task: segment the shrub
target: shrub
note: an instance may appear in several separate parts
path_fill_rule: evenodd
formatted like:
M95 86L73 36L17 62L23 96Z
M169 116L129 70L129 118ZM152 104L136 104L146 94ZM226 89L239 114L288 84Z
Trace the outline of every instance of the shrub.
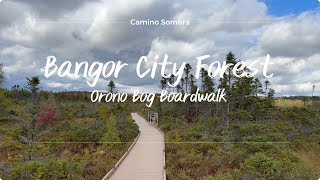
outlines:
M70 173L68 168L67 167L67 163L64 161L63 160L51 159L48 165L49 173L48 173L51 178L49 179L67 179L69 173Z
M241 110L237 110L237 111L230 113L229 112L229 117L231 120L238 121L251 121L253 120L253 116L247 111Z
M49 124L55 121L56 119L56 109L51 107L44 107L40 113L37 118L37 124L41 125L39 126L44 126Z
M16 168L12 170L11 175L11 179L26 179L24 180L33 179L45 179L45 175L47 174L47 171L43 163L33 161L29 161L18 166L16 166Z
M241 165L241 169L248 173L253 175L257 177L257 178L266 179L279 179L283 170L283 166L282 166L281 162L263 153L256 153L245 160Z

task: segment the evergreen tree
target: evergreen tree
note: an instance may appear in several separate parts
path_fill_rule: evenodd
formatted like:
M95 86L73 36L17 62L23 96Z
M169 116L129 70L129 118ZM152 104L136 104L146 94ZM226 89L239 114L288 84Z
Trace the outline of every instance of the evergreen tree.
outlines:
M271 88L270 87L267 97L267 101L270 106L272 106L273 99L275 94L275 90Z
M231 90L232 92L233 82L234 78L235 78L232 71L233 71L233 67L237 62L234 54L230 51L226 56L226 64L230 64L228 68L227 68L225 73L223 74L223 78L220 78L219 82L220 82L219 88L221 88L225 89L227 97L227 111L229 112L231 108L232 107L230 107L233 102L232 95Z
M214 92L214 79L211 78L206 70L204 70L203 75L203 92L206 93L210 93Z
M254 78L242 77L240 79L239 77L235 83L234 87L232 91L232 97L234 97L235 104L237 105L238 109L243 109L244 103L245 105L246 98L250 96L252 94L253 90L253 85L252 87L253 79Z
M160 79L161 88L162 90L166 89L167 85L167 79L164 77L162 77L161 81Z
M232 71L233 71L233 67L237 62L234 54L230 51L227 55L226 58L226 62L227 64L231 64L227 69L228 73L227 76L229 89L231 89L232 85L232 80L234 77Z
M37 107L38 103L37 96L39 89L40 80L39 77L35 76L31 78L27 78L26 77L28 86L27 88L31 91L32 95L31 107L28 108L30 108L31 116L31 125L29 131L30 137L29 144L29 160L32 160L32 151L34 138L35 134L35 130L37 111Z
M255 91L259 91L259 79L253 79L253 77L248 78L250 77L243 76L245 77L234 77L235 81L234 82L233 87L231 90L231 95L233 103L238 109L243 109L245 104L248 97L253 94L256 95L258 92ZM250 71L251 70L246 67L245 66L243 70L238 70L238 72L236 73L243 74L248 74Z
M183 90L184 84L184 80L185 82L184 78L181 78L181 82L180 80L181 86L181 93L184 93L184 88Z
M235 77L234 76L232 70L233 72L233 67L237 62L234 54L230 51L226 56L226 64L230 64L230 65L226 70L226 71L223 76L223 78L220 78L219 82L220 82L219 88L225 88L228 95L229 94L230 94L233 82L232 82Z
M5 79L5 74L3 68L4 68L4 64L2 63L0 63L0 86L4 83Z
M114 93L114 91L116 87L114 81L111 80L108 85L109 92Z
M34 96L38 91L39 90L38 85L40 84L40 80L39 77L35 76L34 77L30 78L32 79L26 78L27 80L28 88L31 92Z
M202 67L200 71L201 79L201 91L205 91L205 80L206 74L208 74L206 70L203 68Z
M191 93L195 93L197 89L197 86L195 84L196 81L194 75L190 74L190 91Z
M265 83L265 95L267 98L268 94L268 88L270 84L271 83L267 80L263 83Z
M185 72L185 92L188 93L188 87L190 78L190 74L192 69L191 65L189 63L187 64L186 65L184 70Z
M261 81L257 78L255 78L253 82L253 92L254 96L258 97L258 94L262 94L263 93Z
M179 83L176 87L177 93L180 93L182 88L180 84Z
M175 77L172 73L170 77L169 76L168 82L172 85L173 84L175 80ZM172 92L174 91L174 87L172 87L170 88Z
M271 88L270 87L268 94L267 98L268 96L268 100L272 100L275 94L275 90Z

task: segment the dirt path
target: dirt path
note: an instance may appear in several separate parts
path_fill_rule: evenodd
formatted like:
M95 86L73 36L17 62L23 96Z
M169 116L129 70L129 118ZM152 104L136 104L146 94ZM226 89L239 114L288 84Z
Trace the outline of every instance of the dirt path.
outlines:
M139 127L141 134L139 138L129 154L121 164L114 174L109 178L112 180L124 180L128 179L133 180L158 180L163 179L164 151L164 139L163 134L153 127L146 122L141 116L136 113L131 113L132 117L136 122Z

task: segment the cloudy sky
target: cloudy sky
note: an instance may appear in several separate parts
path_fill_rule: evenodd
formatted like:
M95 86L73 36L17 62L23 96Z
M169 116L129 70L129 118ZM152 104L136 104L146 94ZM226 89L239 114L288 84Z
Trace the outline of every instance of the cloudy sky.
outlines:
M273 64L268 70L275 75L270 81L278 96L287 95L311 95L312 85L316 85L316 95L320 95L320 3L316 0L216 0L201 0L197 1L189 0L180 1L158 0L141 0L137 1L123 0L67 0L0 0L0 61L6 64L7 81L5 85L7 89L16 84L25 87L25 77L39 76L41 80L41 88L48 90L82 90L105 89L107 83L110 79L101 79L95 88L91 88L86 84L86 79L73 77L61 78L56 75L45 79L43 72L47 56L53 55L57 57L57 65L65 61L78 62L84 61L93 62L122 61L130 65L119 74L119 78L115 79L118 87L122 92L137 89L149 92L159 92L159 76L154 79L149 78L139 79L135 73L135 65L139 58L144 55L152 58L158 53L161 59L166 52L169 56L169 61L180 63L185 62L195 65L196 57L207 54L212 56L211 61L223 61L227 52L233 51L237 58L248 62L256 60L264 62L266 54L270 54ZM141 19L166 20L178 19L189 20L192 24L188 26L133 26L129 23L131 19Z

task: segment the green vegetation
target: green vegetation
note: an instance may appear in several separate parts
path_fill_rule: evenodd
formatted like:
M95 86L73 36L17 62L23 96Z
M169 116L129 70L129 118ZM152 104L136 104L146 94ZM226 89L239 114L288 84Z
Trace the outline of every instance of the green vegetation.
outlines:
M38 86L40 82L38 77L33 77L27 80L28 84L28 90L19 88L19 86L15 86L11 91L4 90L0 90L0 161L0 178L5 179L96 179L100 179L107 173L126 151L130 144L126 143L115 144L106 142L132 142L138 133L138 128L131 118L126 104L107 104L103 103L99 104L94 104L89 101L89 93L81 92L62 92L56 93L41 91L39 92Z
M28 89L21 89L19 85L15 85L10 91L0 89L0 177L4 179L101 179L114 165L130 145L126 143L107 143L111 142L132 142L138 133L138 127L132 121L129 113L134 109L146 117L147 111L159 111L159 127L165 132L166 150L166 171L168 179L186 180L191 179L221 180L238 179L316 179L320 177L320 162L319 158L320 146L320 104L319 98L315 97L278 98L274 99L274 90L270 88L271 83L267 81L261 82L258 78L233 76L231 65L225 72L224 77L216 81L211 78L205 69L201 69L201 80L199 88L202 93L215 93L219 87L225 89L228 102L212 103L171 103L155 101L151 108L146 108L145 103L107 103L95 104L90 102L89 94L85 92L54 92L39 91L40 80L36 77L27 79ZM174 88L167 85L174 82L176 77L162 78L160 82L162 89L167 89L172 92L185 93L195 93L198 87L192 72L191 64L187 64L184 75L179 85ZM239 62L231 52L226 57L227 63L234 64ZM107 88L112 94L115 89L115 83L110 81ZM247 68L239 70L239 74L248 72ZM3 72L0 63L0 81Z
M159 112L160 116L159 127L165 132L166 146L166 169L168 179L269 179L316 179L320 177L320 161L316 156L320 151L320 103L305 104L303 106L279 106L279 99L274 104L274 90L270 88L270 82L266 81L262 84L258 78L239 78L232 75L231 65L216 87L225 88L228 95L228 103L163 103L155 102L151 110ZM193 87L191 70L192 66L185 68L185 77L179 86L183 88L176 91L192 92ZM215 92L214 80L206 78L207 71L202 69L201 93ZM228 63L234 63L238 62L233 54L229 53L226 58ZM162 79L160 83L163 89L169 88L166 84L171 79ZM146 115L148 109L144 109L143 114Z
M320 174L320 162L316 155L320 150L319 141L320 143L320 124L319 120L320 114L320 106L316 107L300 108L296 107L288 108L282 108L272 107L273 111L272 120L265 116L255 120L256 115L245 110L238 110L228 114L229 126L227 126L227 120L221 116L204 114L208 106L197 104L198 116L191 121L186 118L184 113L180 114L181 110L181 105L175 104L161 104L169 108L161 108L160 127L165 133L166 145L166 167L168 179L317 179ZM262 99L260 103L267 103ZM176 112L173 117L171 112ZM154 106L153 110L157 110Z

